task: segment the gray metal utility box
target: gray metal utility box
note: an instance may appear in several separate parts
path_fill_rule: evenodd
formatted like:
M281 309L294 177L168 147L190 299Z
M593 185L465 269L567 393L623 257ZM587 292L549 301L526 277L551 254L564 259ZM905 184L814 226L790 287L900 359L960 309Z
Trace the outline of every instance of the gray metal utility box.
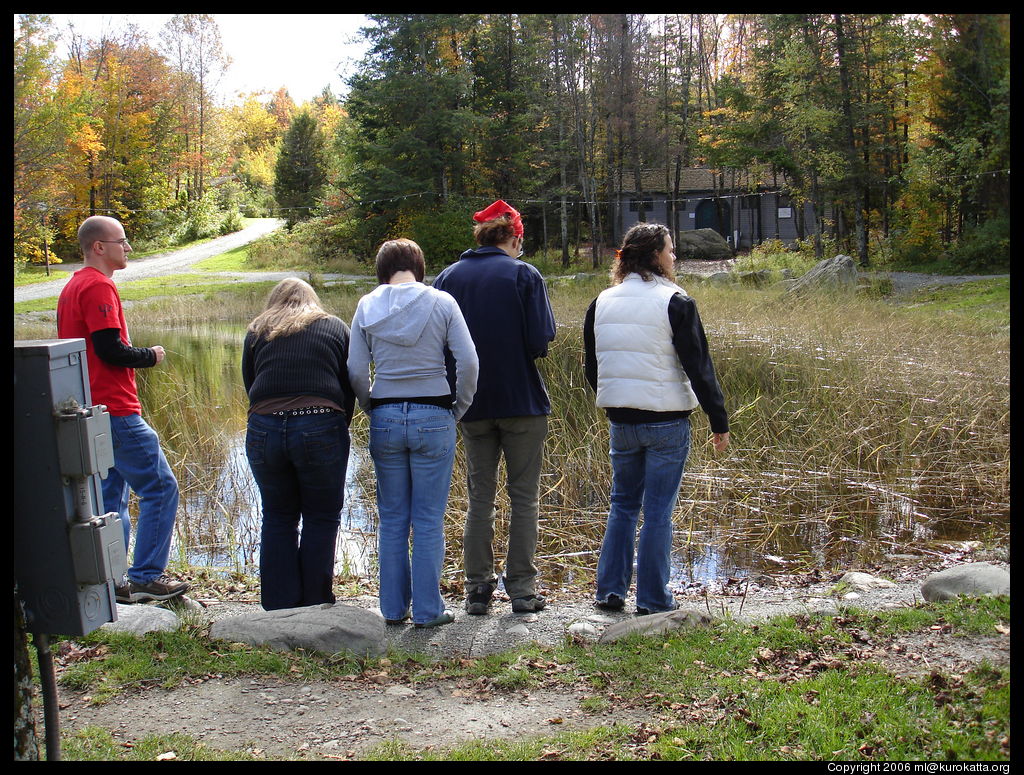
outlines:
M13 557L17 592L23 603L29 632L83 635L117 618L114 584L126 570L123 528L116 514L104 512L100 479L114 463L109 418L102 406L92 406L84 339L15 341L14 346L14 423L13 446L15 493Z

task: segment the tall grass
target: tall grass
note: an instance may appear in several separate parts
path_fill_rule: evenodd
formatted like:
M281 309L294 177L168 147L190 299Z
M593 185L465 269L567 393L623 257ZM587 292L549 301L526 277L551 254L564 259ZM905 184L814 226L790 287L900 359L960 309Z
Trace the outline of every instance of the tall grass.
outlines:
M874 299L823 296L794 302L770 292L733 289L694 288L731 417L732 445L725 455L715 455L707 442L711 434L703 413L693 414L693 443L676 517L682 572L691 576L808 566L833 568L913 546L925 552L929 541L956 538L1003 538L1009 533L1009 337L962 321L926 320ZM552 283L551 296L560 323L558 337L541 367L553 402L542 486L541 556L551 577L578 580L593 570L606 516L610 479L607 424L583 378L581 324L586 307L604 284L597 279L579 283ZM450 537L457 541L465 488L454 489ZM499 500L499 513L507 513L507 504Z
M700 411L693 414L693 443L675 517L678 572L683 580L806 567L830 569L872 560L891 551L931 551L931 542L955 539L1003 539L1009 534L1009 326L995 326L952 315L927 316L874 298L821 296L792 301L777 291L695 285L687 289L696 298L730 413L732 444L723 456L712 452L706 418ZM240 534L229 514L250 507L255 496L229 480L240 469L224 463L245 424L246 401L237 364L245 325L261 308L272 284L209 293L198 305L195 297L163 300L131 309L133 338L140 344L157 344L173 328L189 343L187 352L170 351L162 368L140 372L145 414L158 430L183 489L179 543L191 552L201 546L236 557L239 544L253 548L258 537ZM553 403L541 483L541 525L538 565L549 584L587 584L600 546L610 491L607 422L583 376L581 327L586 308L608 281L600 275L549 282L559 333L540 367ZM463 449L459 444L446 523L447 551L444 581L457 591L461 577L461 538L467 501ZM348 321L365 286L339 286L320 289L326 308ZM374 519L372 465L364 465L348 496ZM507 534L508 499L499 488L496 543L501 558ZM366 419L358 412L352 427L353 447L366 448Z

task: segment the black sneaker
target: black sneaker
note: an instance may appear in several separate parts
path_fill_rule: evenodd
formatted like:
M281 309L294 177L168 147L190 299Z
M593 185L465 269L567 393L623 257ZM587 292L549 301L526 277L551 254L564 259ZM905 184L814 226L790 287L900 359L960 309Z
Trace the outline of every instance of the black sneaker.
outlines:
M130 582L131 602L139 602L149 600L168 600L183 595L189 588L188 583L175 580L164 574L159 577L147 583Z
M487 613L490 605L493 592L492 586L486 584L478 584L467 595L465 605L466 612L472 615L483 615Z
M120 582L115 583L115 598L117 603L124 604L129 604L133 602L131 595L131 584L125 575Z
M615 594L609 594L606 600L603 601L599 600L595 602L595 606L602 610L617 612L623 610L626 601L621 597Z
M673 605L669 608L656 611L652 611L648 609L637 606L636 613L637 616L646 616L655 613L663 613L676 610L679 608L678 602L673 602Z
M546 601L544 597L535 594L521 598L516 598L512 600L512 611L515 613L528 613L537 612L543 610L546 605Z
M406 609L403 616L398 619L389 619L385 618L385 623L388 625L395 626L402 625L411 618L411 609Z

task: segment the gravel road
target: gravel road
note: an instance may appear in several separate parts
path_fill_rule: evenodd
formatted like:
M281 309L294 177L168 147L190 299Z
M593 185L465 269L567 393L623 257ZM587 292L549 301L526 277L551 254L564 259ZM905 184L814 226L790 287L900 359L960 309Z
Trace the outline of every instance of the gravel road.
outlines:
M171 274L186 270L195 263L249 243L281 227L285 222L280 219L267 218L257 220L243 230L180 250L169 251L141 259L130 260L127 267L116 272L114 280L119 285L136 280ZM72 264L65 263L58 266L63 274L62 278L14 288L14 302L25 301L57 296L68 281L72 273L82 267L82 263Z

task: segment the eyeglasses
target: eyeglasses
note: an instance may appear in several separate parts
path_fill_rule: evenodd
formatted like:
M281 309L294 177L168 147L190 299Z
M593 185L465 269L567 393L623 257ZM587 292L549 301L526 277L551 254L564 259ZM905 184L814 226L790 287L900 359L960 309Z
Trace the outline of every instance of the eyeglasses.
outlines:
M123 247L129 243L128 238L123 238L118 240L95 240L97 241L107 243L114 243L119 244Z

